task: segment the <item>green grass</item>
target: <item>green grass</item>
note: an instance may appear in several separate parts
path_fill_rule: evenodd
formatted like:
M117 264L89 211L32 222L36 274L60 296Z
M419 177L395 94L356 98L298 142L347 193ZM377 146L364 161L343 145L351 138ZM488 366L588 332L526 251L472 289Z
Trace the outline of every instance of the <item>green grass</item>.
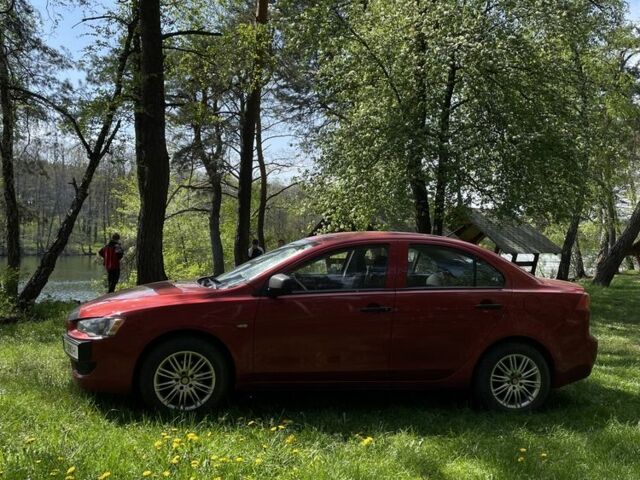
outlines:
M143 471L153 472L146 478L159 478L202 479L277 479L403 479L407 478L458 479L586 478L633 479L640 478L640 275L621 275L609 289L588 287L592 296L593 328L600 341L600 354L591 378L552 393L544 410L527 416L475 411L462 393L288 393L235 396L229 408L205 418L184 417L165 420L141 409L128 400L85 394L71 382L60 339L67 307L54 306L38 313L47 320L0 327L0 479L96 479L109 471L111 479L143 478Z

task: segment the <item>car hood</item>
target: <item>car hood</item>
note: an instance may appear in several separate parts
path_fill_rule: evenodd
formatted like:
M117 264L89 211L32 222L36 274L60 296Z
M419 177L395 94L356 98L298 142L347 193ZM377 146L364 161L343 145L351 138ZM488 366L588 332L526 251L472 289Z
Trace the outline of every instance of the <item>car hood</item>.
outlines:
M77 318L83 318L121 314L129 311L140 310L159 306L176 304L184 302L186 296L191 299L208 298L221 294L218 291L201 286L195 282L176 282L164 281L139 286L123 290L116 293L104 295L81 305L76 313Z

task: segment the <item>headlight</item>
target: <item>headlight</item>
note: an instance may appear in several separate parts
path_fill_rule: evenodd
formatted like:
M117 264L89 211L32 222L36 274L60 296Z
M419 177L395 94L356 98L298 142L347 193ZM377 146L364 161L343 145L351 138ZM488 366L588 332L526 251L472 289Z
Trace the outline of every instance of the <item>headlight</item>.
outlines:
M86 319L78 321L76 326L77 330L83 332L92 337L110 337L115 335L124 322L124 318L114 317L103 317L101 318L96 318Z

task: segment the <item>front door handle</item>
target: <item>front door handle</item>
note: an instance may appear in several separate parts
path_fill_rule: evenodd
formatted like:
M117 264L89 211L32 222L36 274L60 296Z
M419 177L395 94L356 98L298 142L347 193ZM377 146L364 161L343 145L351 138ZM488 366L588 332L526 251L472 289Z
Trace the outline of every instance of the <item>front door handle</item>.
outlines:
M502 304L493 303L490 301L485 301L487 302L482 302L476 305L475 306L476 309L487 310L495 310L502 309Z
M364 313L380 313L389 312L393 309L391 307L379 305L380 304L371 303L373 304L370 304L365 307L360 308L360 311Z

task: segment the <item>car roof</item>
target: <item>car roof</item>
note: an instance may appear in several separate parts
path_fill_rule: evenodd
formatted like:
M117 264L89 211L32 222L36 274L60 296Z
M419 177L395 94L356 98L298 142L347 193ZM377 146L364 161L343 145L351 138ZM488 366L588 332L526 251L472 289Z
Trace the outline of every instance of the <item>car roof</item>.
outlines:
M356 231L354 232L346 232L323 234L308 238L320 243L337 243L345 241L364 240L379 241L400 240L420 242L430 240L447 243L463 245L471 245L467 242L449 237L411 232L379 231Z

